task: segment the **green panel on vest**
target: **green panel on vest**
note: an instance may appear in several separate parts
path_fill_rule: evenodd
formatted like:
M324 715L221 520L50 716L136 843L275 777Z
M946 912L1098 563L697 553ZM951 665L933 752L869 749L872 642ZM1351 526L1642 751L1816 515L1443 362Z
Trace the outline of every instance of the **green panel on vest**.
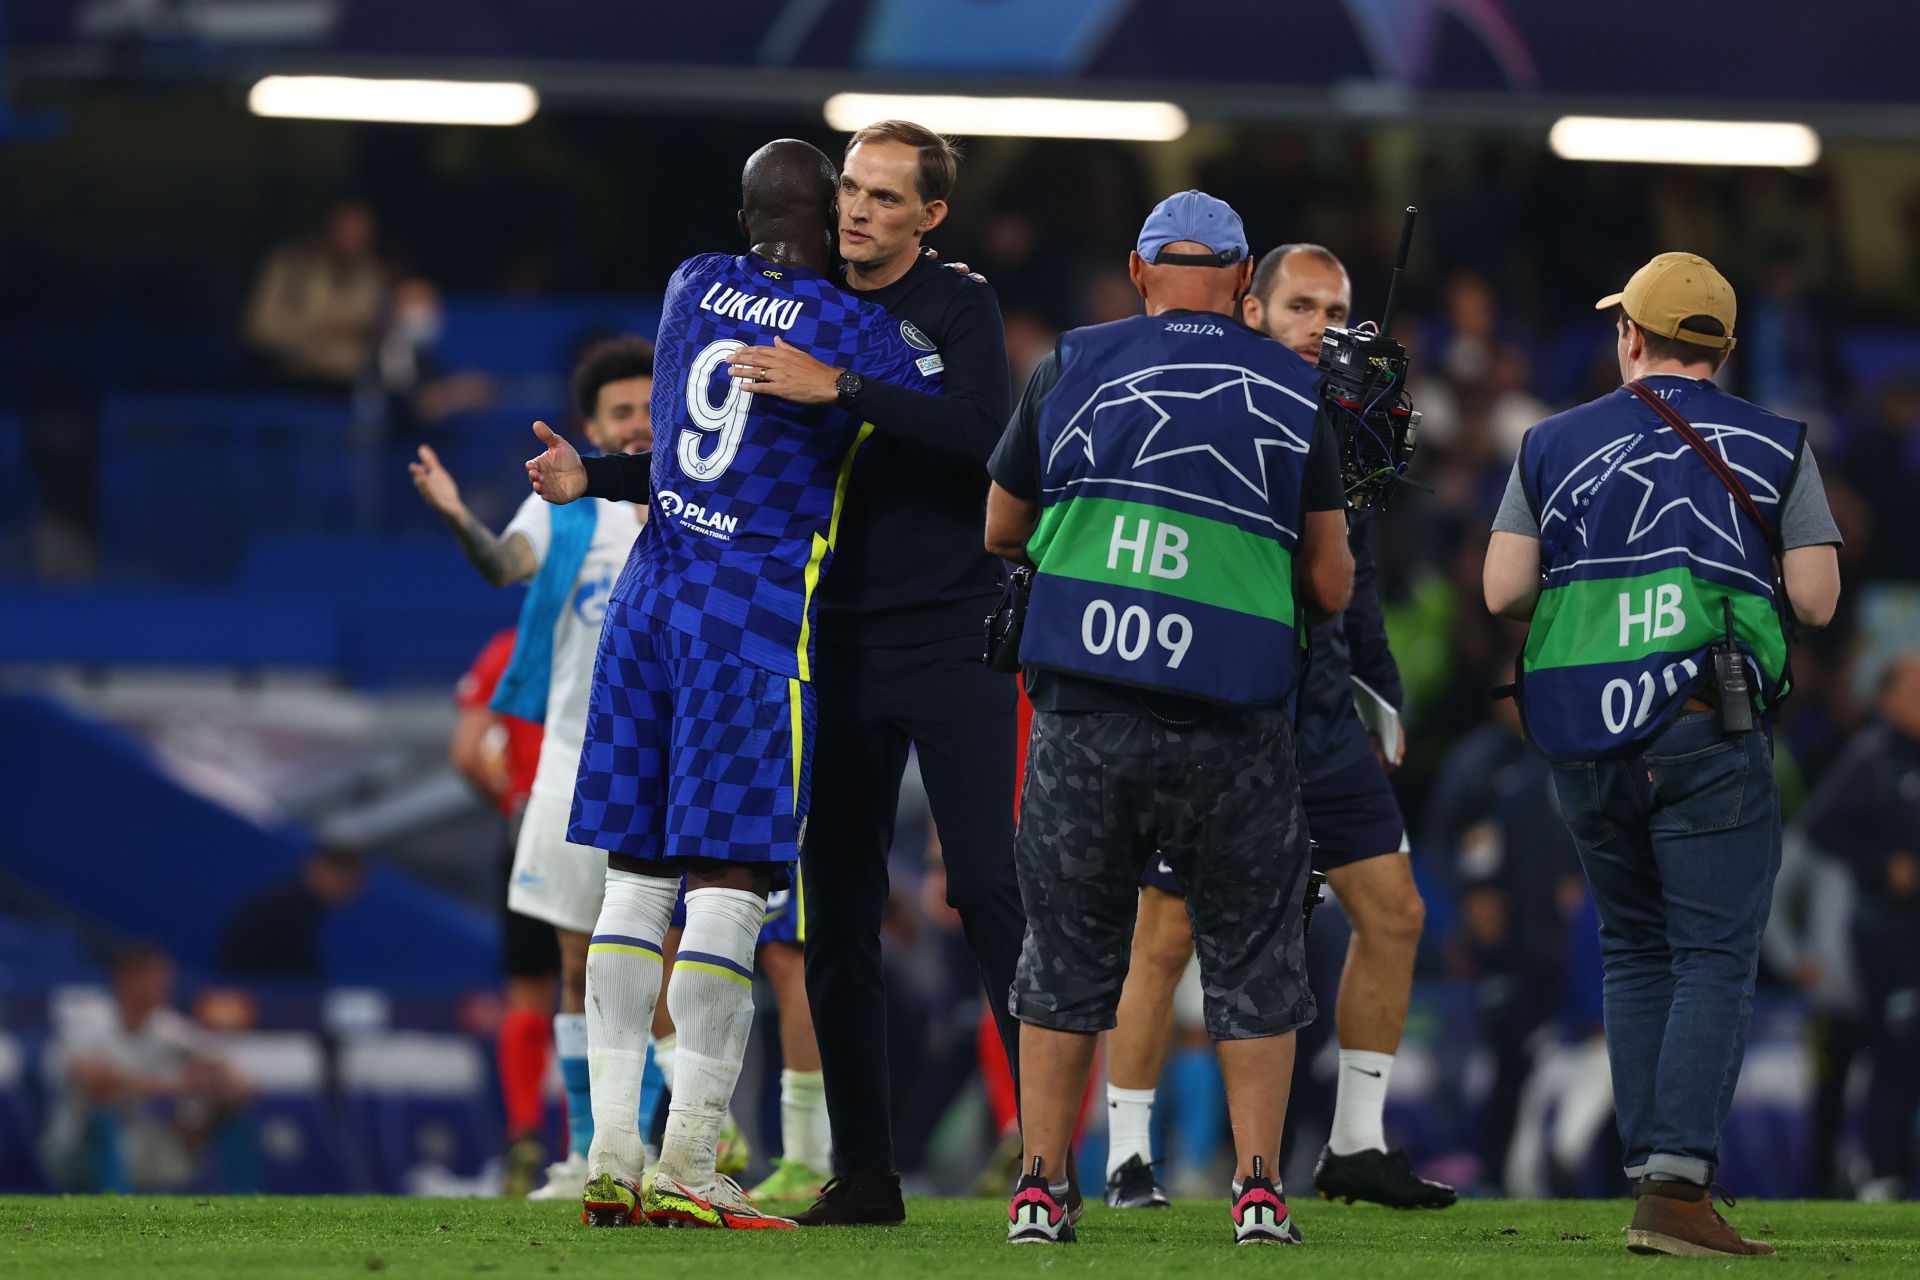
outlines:
M1278 542L1227 523L1142 503L1084 496L1048 506L1028 544L1028 554L1043 573L1144 590L1292 625L1294 613L1292 554Z
M1635 662L1653 655L1689 655L1724 638L1723 599L1733 600L1736 637L1750 645L1769 680L1778 676L1785 661L1785 644L1777 617L1768 598L1698 577L1682 566L1639 576L1577 581L1543 591L1532 619L1525 659L1528 670Z

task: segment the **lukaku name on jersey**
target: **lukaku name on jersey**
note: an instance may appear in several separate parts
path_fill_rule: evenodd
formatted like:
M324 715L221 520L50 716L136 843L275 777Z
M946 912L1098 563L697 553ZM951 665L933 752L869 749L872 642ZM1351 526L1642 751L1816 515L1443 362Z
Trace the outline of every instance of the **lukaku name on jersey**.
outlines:
M897 318L842 291L833 281L806 268L740 255L708 254L684 262L668 286L656 348L651 511L614 596L657 621L699 638L770 672L810 681L817 589L831 562L839 515L859 446L873 428L839 404L801 405L752 394L728 372L728 357L745 346L768 345L774 332L828 365L856 369L865 377L933 392L940 388L940 374L923 372Z

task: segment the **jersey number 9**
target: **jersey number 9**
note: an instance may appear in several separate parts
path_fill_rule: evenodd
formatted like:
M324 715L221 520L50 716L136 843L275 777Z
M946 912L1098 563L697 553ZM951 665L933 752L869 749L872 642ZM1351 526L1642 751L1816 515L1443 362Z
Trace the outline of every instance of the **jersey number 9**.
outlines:
M694 480L711 483L727 471L741 443L751 399L742 382L728 375L725 379L727 390L718 405L710 401L708 385L716 370L722 369L728 356L748 344L730 339L709 343L692 362L686 385L686 402L689 418L696 430L681 431L676 454L682 471ZM703 433L716 436L710 452L701 453Z

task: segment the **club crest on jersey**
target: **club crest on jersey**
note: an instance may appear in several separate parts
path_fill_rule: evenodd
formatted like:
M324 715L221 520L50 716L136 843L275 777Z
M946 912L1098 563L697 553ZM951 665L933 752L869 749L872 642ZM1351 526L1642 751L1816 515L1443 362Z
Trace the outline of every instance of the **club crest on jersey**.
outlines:
M930 353L936 351L937 347L926 335L910 322L903 320L900 325L900 333L903 339L911 346L919 350Z
M597 628L602 624L616 576L610 571L597 577L581 582L576 590L571 609L578 620L585 625Z
M691 532L721 541L731 541L738 529L738 517L688 502L673 490L659 490L655 498L664 517L672 519Z

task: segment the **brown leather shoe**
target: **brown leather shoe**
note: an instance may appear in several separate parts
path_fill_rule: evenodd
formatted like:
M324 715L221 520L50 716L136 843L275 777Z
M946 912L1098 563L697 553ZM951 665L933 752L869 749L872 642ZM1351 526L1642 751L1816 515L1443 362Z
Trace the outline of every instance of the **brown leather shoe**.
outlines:
M1634 1253L1691 1256L1749 1256L1772 1255L1776 1250L1769 1244L1744 1238L1715 1210L1708 1189L1690 1183L1643 1178L1634 1183L1633 1192L1637 1207L1627 1234L1627 1248Z

